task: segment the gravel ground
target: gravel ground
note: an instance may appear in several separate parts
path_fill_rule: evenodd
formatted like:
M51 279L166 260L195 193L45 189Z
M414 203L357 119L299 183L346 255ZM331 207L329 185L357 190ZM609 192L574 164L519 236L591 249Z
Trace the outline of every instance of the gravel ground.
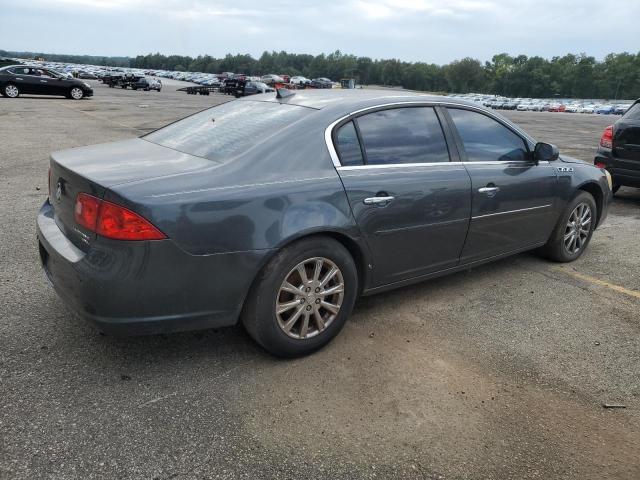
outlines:
M604 226L596 233L587 254L571 265L559 266L526 254L426 283L360 300L352 317L338 338L318 354L294 361L275 360L256 347L240 327L164 336L128 338L105 337L68 311L44 279L39 266L35 235L35 214L46 197L48 154L52 150L133 137L229 97L193 96L174 91L180 83L166 81L162 93L109 89L96 83L96 97L78 102L51 98L0 99L0 186L0 478L5 479L324 479L640 479L640 244L640 190L622 189ZM610 117L527 112L505 113L539 139L557 143L563 152L588 160ZM602 403L623 404L626 409L604 409Z

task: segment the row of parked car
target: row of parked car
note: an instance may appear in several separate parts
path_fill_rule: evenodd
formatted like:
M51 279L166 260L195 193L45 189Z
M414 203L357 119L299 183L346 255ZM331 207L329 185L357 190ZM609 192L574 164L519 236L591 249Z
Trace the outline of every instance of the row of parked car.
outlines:
M504 110L530 111L543 112L558 112L575 113L612 115L622 115L631 107L631 102L615 104L598 102L590 100L570 100L519 98L508 98L474 94L466 94L464 95L449 95L450 97L467 99L493 109Z
M315 88L331 88L339 86L340 84L324 77L309 79L303 76L296 76L269 74L261 76L256 76L246 75L242 73L224 72L217 74L197 72L187 72L156 70L145 70L144 74L160 77L171 78L177 80L190 82L206 86L221 86L227 80L231 80L249 82L260 82L272 88L276 84L283 84L288 83L303 86L311 86Z

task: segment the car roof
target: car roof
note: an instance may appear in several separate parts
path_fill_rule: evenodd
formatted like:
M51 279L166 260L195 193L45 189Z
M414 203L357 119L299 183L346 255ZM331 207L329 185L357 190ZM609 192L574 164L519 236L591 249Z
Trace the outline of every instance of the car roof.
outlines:
M342 108L347 112L351 112L355 108L364 108L382 103L419 101L418 102L452 103L464 105L479 106L469 101L408 91L373 89L305 89L303 90L295 90L295 95L279 99L274 95L259 101L278 102L321 110L329 107ZM240 101L253 101L248 99Z

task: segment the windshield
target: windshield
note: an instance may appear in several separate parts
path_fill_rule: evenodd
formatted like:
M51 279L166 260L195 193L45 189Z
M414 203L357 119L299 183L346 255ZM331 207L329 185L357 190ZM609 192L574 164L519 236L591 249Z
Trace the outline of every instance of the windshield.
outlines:
M268 102L232 101L198 113L149 134L142 138L153 143L214 161L223 162L244 153L256 144L260 143L294 122L299 120L314 111L304 107Z

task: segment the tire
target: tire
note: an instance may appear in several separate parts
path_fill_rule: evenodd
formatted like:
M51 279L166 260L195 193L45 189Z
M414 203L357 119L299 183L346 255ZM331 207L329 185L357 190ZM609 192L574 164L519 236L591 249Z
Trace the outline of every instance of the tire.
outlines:
M319 236L301 240L284 248L273 257L257 276L245 302L242 314L242 322L249 335L268 352L279 357L297 357L307 355L323 347L339 333L352 311L358 293L358 274L353 258L344 246L331 238ZM309 283L305 283L299 268L301 264ZM319 274L315 274L316 265L321 263ZM293 291L284 291L291 286L295 287ZM336 291L324 295L322 291ZM283 308L277 313L277 304ZM289 281L289 286L285 287L285 280ZM331 305L330 310L323 305ZM336 269L337 273L330 274Z
M540 251L548 258L555 261L564 263L573 261L580 257L586 249L590 241L596 225L597 217L597 210L595 201L592 195L586 192L581 191L568 203L556 226L553 231L549 240L546 245ZM588 226L583 222L583 227L579 231L573 229L576 222L572 221L576 218L573 213L586 219L584 207L588 208L590 220ZM579 239L573 242L577 234Z
M621 187L621 185L613 185L612 189L612 193L615 195Z
M84 92L81 88L77 87L72 87L69 91L69 93L67 97L72 99L75 100L81 100L84 96Z
M18 86L14 84L6 84L2 89L2 95L8 98L18 98L21 92Z

